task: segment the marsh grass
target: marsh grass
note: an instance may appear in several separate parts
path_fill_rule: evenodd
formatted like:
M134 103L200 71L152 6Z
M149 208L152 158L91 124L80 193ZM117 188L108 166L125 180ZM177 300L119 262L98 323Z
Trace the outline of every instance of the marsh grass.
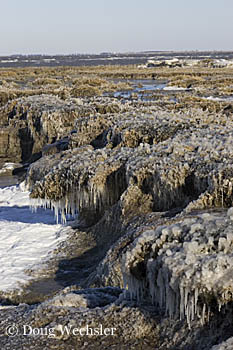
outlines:
M137 79L154 79L160 81L166 81L169 86L187 87L191 86L190 94L194 97L199 97L207 95L219 96L223 95L227 96L233 94L233 67L219 68L210 68L207 63L205 67L182 67L169 68L165 67L157 68L140 68L135 65L122 66L118 65L113 66L107 65L108 66L56 67L20 68L5 68L0 69L0 106L4 105L9 100L23 96L29 96L39 94L50 94L58 96L64 100L73 97L88 97L99 96L109 92L132 90L132 85L131 81ZM161 101L168 103L170 109L170 101L165 97L161 97ZM183 97L178 95L179 102L183 103ZM197 100L191 103L202 103ZM152 94L156 100L156 93Z
M60 80L52 78L46 77L48 78L38 78L33 81L33 85L40 86L48 85L59 86L57 85L61 86L62 84L62 82Z
M100 96L102 94L100 89L94 86L87 85L83 84L84 85L81 85L72 89L70 92L71 96L76 98L79 97L85 97Z

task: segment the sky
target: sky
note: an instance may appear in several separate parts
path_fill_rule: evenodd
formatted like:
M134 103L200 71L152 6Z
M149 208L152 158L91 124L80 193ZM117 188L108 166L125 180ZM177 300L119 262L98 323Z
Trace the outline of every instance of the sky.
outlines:
M233 50L233 0L0 0L1 5L0 28L0 55L25 54L67 54L113 52L123 52L161 50Z

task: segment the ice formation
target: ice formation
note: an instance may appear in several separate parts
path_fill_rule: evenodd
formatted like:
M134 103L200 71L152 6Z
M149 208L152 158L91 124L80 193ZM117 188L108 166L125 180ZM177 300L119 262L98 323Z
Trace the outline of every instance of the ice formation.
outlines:
M230 338L218 345L214 345L210 350L232 350L233 348L233 337Z
M71 101L66 102L55 96L42 94L27 97L23 97L9 102L4 106L0 108L0 142L1 146L0 153L0 157L8 158L25 162L29 160L32 155L42 151L42 147L66 136L74 129L75 121L80 115L84 116L90 113L90 108L82 106Z
M232 123L225 115L219 120L206 114L201 118L196 114L190 117L189 123L187 123L187 116L182 114L170 115L163 112L157 112L150 116L144 115L132 117L126 116L111 126L107 125L105 143L105 147L94 149L90 146L76 147L71 150L63 152L59 159L55 156L47 158L49 164L45 165L45 159L32 166L28 174L28 182L33 198L42 198L42 203L61 211L64 218L65 213L84 212L88 213L92 216L100 215L106 209L118 201L125 190L131 186L135 186L141 191L142 195L151 195L153 202L153 211L169 210L173 208L184 208L188 212L194 209L217 207L228 207L232 204L233 163L233 144ZM95 122L91 133L91 124L85 124L88 130L84 131L96 139ZM38 170L41 165L42 170ZM38 173L34 170L35 166Z
M132 297L140 299L144 297L149 293L153 304L158 307L171 317L186 318L189 326L196 316L201 318L203 324L208 319L211 311L211 304L215 301L218 305L219 309L233 298L233 279L232 275L233 261L233 222L232 217L233 207L226 212L225 210L220 211L206 212L174 220L175 222L169 225L159 226L154 230L146 231L135 240L122 259L122 268L125 287L127 287Z
M210 318L212 301L216 303L220 310L231 298L231 286L233 282L229 272L233 264L231 254L232 244L232 208L226 213L226 208L232 207L233 185L233 124L228 115L205 112L191 110L186 113L170 113L151 107L148 114L148 109L142 105L137 113L129 104L121 114L113 113L90 115L85 118L77 118L75 125L77 132L70 135L70 149L59 154L44 157L31 166L27 175L27 183L33 197L40 204L54 209L57 217L60 211L64 221L67 214L79 213L80 219L84 218L89 225L99 222L105 212L117 204L122 216L136 216L152 212L165 212L174 210L181 213L172 224L168 224L146 232L139 236L125 254L122 263L123 278L131 296L140 299L150 295L153 304L171 317L186 318L190 328L192 320L198 317L204 322ZM203 210L203 214L192 214L194 210Z

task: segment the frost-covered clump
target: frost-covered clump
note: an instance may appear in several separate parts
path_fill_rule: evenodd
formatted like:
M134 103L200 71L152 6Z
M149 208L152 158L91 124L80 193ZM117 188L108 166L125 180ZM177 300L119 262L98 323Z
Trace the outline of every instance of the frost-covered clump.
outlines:
M215 345L210 349L213 350L232 350L233 348L233 337L230 338L226 340L227 341L220 343L222 344Z
M86 122L76 122L79 131L71 137L73 150L61 154L59 161L54 163L52 158L47 158L51 164L51 168L40 177L36 176L38 183L30 179L34 167L39 168L33 164L29 173L29 183L31 183L32 197L41 199L46 203L63 213L67 212L84 211L90 216L95 215L97 220L104 211L120 200L123 214L130 211L125 208L126 203L132 203L136 216L143 202L147 201L146 211L167 211L175 208L189 212L194 209L200 209L218 207L229 207L233 205L233 143L232 122L220 119L216 121L213 117L201 116L194 115L189 121L189 116L159 112L155 112L150 115L143 114L137 115L112 116L109 121L106 116L88 117ZM87 151L75 146L89 142L93 147Z
M42 94L43 95L37 95L19 98L9 102L4 106L0 108L0 126L1 130L0 137L0 156L15 161L15 159L20 160L24 162L29 161L30 157L35 153L41 152L43 147L47 144L52 143L68 135L74 128L76 119L80 116L84 117L94 111L90 107L81 105L76 102L71 101L65 101L55 96Z
M127 250L122 261L122 269L125 287L129 289L130 295L139 299L149 295L154 305L158 307L171 317L187 318L188 325L196 316L201 318L203 323L211 311L211 303L218 304L219 309L225 304L232 300L233 290L233 278L232 274L233 262L233 222L232 217L233 207L227 211L216 212L204 212L195 216L191 216L176 220L171 224L158 227L154 230L146 231L135 240L131 248Z
M177 119L177 116L170 114L168 119L168 113L158 110L154 113L149 113L139 106L138 107L137 113L135 113L135 107L122 105L118 103L117 105L121 109L121 113L110 113L102 114L98 105L96 107L93 103L91 106L96 109L97 113L84 117L77 118L75 126L77 133L73 134L71 138L72 144L78 146L90 143L100 148L107 145L108 148L121 147L137 147L141 143L156 144L171 137L189 126L184 116Z
M89 221L97 214L99 214L119 200L121 195L127 187L125 175L125 163L130 156L131 150L127 149L123 152L116 150L113 152L107 149L96 150L85 148L77 148L72 151L65 152L60 162L47 172L41 181L37 181L34 185L32 181L28 181L32 189L31 198L40 198L39 204L54 208L57 216L60 210L65 221L65 214L70 214L74 215L77 210L81 213L86 213ZM29 173L33 172L33 166Z
M153 195L154 211L168 210L175 207L184 207L190 203L187 210L218 206L219 207L232 206L233 173L232 154L233 146L233 137L231 128L227 128L227 133L223 135L221 127L213 125L208 129L199 129L191 128L178 133L171 138L156 145L144 145L144 154L135 151L128 161L126 166L128 182L139 186L144 192Z

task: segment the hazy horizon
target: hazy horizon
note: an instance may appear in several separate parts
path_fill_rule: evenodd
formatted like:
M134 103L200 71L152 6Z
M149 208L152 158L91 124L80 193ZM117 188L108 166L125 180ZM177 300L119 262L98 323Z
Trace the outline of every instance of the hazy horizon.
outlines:
M2 35L0 49L0 56L19 55L54 55L85 54L97 54L105 52L118 53L161 51L233 51L232 43L233 23L232 19L233 7L233 0L204 0L189 1L181 0L174 1L166 0L158 3L154 0L147 0L143 2L138 0L119 1L103 0L87 0L83 2L76 0L69 0L65 2L61 0L42 0L38 3L27 0L11 0L3 3L1 7L2 16L0 24L0 28Z
M29 53L21 54L23 53L4 54L0 55L1 57L20 56L64 56L93 55L114 54L118 55L131 54L141 54L146 53L144 54L155 53L167 53L171 52L176 53L181 53L181 54L186 52L189 53L198 53L205 52L203 53L214 52L233 52L233 48L232 50L153 50L133 51L124 52L118 51L111 51L95 52L89 53L91 52L62 53L49 53L51 54L45 53L36 52L34 53Z

